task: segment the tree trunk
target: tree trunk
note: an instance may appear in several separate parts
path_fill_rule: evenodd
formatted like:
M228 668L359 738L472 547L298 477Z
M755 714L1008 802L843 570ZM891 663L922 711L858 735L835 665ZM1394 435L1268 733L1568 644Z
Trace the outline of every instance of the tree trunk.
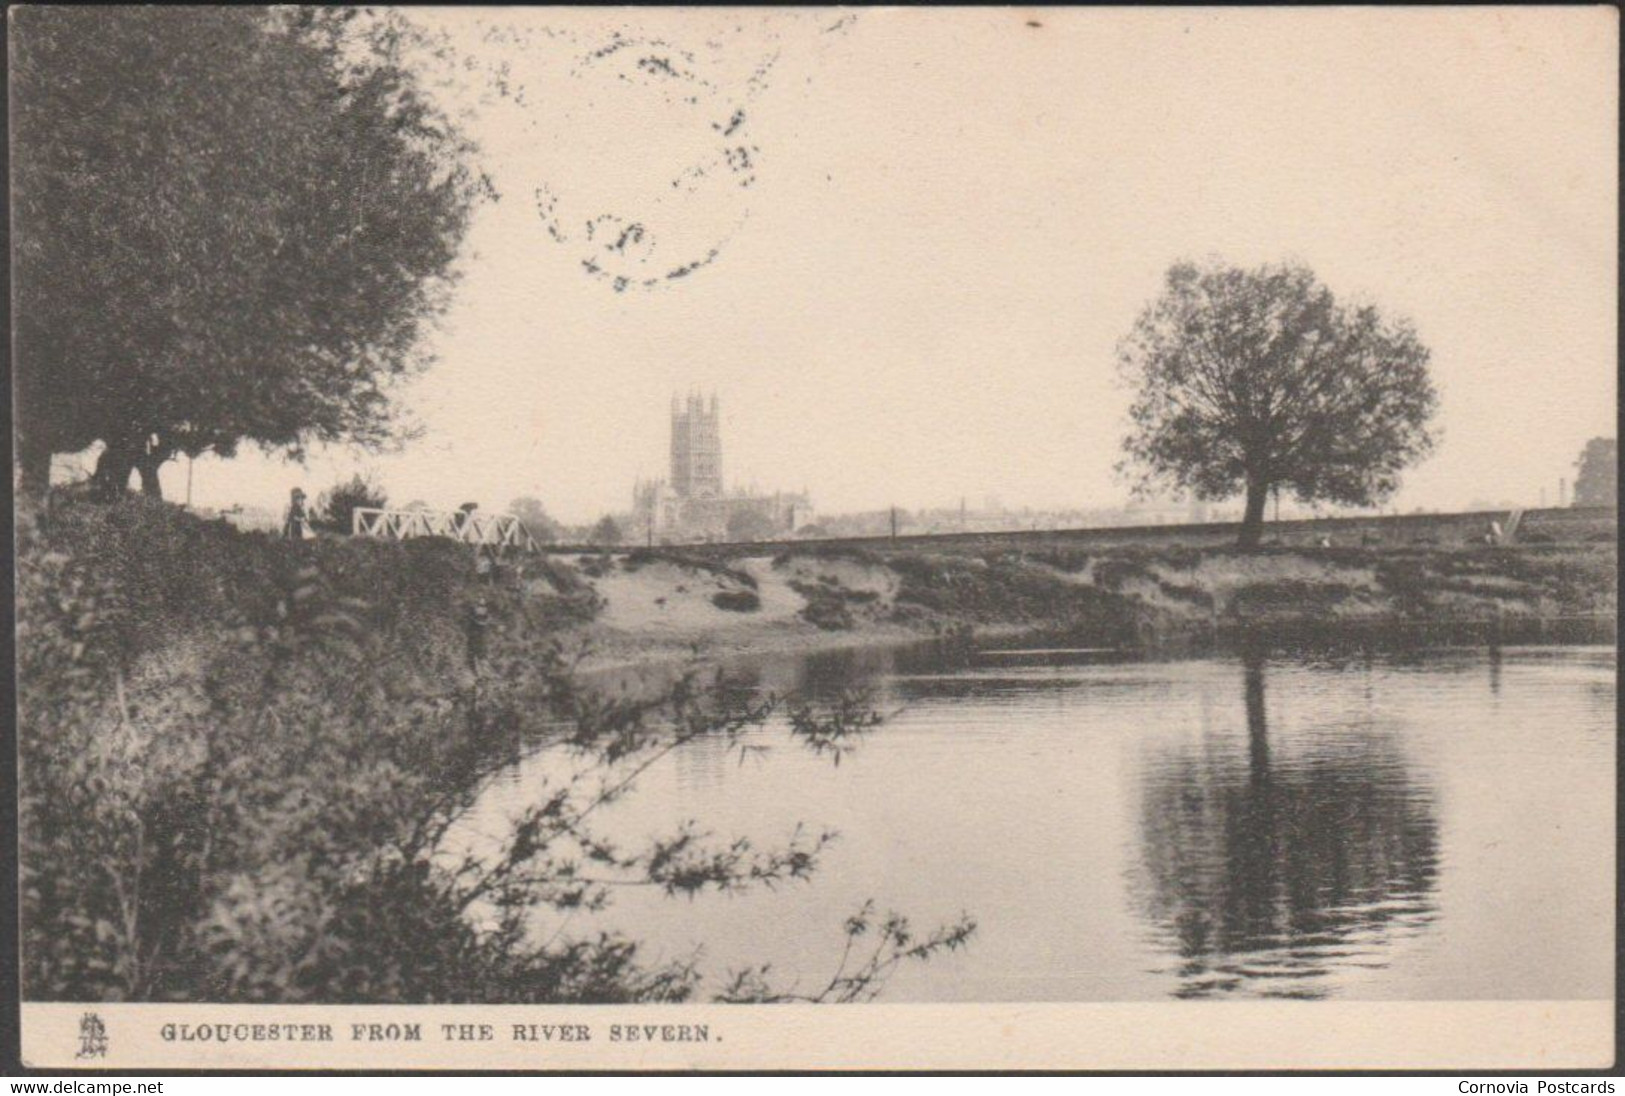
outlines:
M91 480L95 497L103 501L109 501L122 497L127 490L131 473L135 466L136 458L135 448L122 442L108 441L99 458Z
M1270 486L1261 478L1249 475L1247 482L1245 511L1238 539L1238 545L1245 548L1255 548L1261 543L1266 505Z
M142 491L146 496L161 500L163 496L159 473L159 469L168 459L168 455L162 452L148 453L136 462L136 468L139 473Z
M49 446L32 442L24 435L18 438L17 458L19 469L19 489L22 494L36 498L42 497L48 491L52 456Z
M1270 776L1270 762L1265 707L1264 656L1256 650L1249 650L1243 654L1245 707L1249 736L1249 765L1252 785L1256 789L1267 786Z

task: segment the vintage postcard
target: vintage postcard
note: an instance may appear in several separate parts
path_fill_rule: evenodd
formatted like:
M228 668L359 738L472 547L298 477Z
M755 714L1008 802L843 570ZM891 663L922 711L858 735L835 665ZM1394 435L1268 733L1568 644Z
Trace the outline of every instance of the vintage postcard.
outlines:
M634 8L17 6L9 11L22 1061L34 1069L974 1070L1602 1069L1615 1061L1618 10L1611 8Z

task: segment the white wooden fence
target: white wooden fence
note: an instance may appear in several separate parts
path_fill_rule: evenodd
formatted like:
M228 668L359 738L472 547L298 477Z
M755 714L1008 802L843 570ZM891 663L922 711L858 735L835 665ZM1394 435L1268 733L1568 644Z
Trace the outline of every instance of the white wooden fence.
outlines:
M429 536L446 537L473 545L486 545L537 551L538 546L524 525L512 515L482 515L476 511L472 513L422 510L393 510L358 508L353 511L352 535L398 540Z

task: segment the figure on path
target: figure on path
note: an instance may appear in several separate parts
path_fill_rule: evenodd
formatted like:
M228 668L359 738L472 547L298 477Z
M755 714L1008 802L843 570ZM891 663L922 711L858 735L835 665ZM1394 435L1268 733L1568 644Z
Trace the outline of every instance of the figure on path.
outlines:
M301 488L295 486L292 490L282 533L287 540L307 540L311 535L305 494Z

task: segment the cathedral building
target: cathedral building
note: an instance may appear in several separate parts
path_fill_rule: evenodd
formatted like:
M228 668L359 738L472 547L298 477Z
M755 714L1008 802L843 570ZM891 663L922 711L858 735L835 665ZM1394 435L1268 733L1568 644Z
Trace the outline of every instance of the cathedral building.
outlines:
M698 394L672 399L670 427L670 472L666 480L640 481L635 487L631 537L644 536L652 542L773 540L787 537L814 521L808 494L777 492L770 495L737 490L730 493L724 490L719 402L714 392L708 399Z

